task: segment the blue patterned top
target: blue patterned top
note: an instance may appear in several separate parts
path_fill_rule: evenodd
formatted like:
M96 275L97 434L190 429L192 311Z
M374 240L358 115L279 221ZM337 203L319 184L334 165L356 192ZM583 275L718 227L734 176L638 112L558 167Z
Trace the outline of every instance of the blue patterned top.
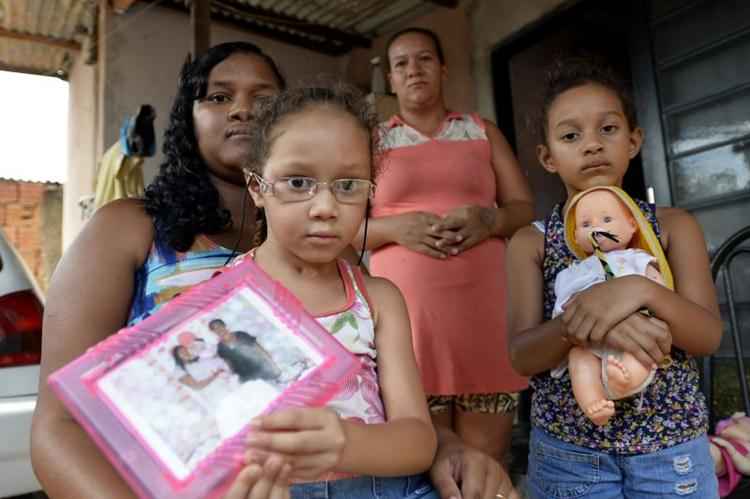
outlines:
M694 358L673 346L670 365L659 368L653 381L642 394L615 402L616 413L605 426L597 427L582 412L574 397L568 372L560 378L552 378L548 372L533 377L531 383L534 390L532 399L531 418L535 426L568 443L613 454L626 455L650 453L694 439L707 432L708 420L705 399L699 389L699 373ZM550 320L555 302L554 282L557 274L576 260L565 243L562 204L557 204L545 221L545 242L543 267L544 289L544 321ZM660 232L654 209L642 201L636 201L658 236Z
M230 250L214 243L204 235L198 235L190 249L185 252L178 252L156 238L144 263L135 274L135 285L130 314L127 325L131 326L151 315L178 294L213 276L215 272L222 268L231 254Z

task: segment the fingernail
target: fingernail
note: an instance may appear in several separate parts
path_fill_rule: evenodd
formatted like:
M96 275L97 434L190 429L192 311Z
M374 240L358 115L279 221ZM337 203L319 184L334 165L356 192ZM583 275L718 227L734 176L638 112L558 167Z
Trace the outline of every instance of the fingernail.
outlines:
M452 249L451 253L454 255L457 255L458 254L458 250L456 249Z
M262 425L262 420L263 419L255 417L257 418L253 418L249 423L249 426L253 428L260 428Z
M456 241L459 242L461 242L463 239L461 235L457 235L456 237Z

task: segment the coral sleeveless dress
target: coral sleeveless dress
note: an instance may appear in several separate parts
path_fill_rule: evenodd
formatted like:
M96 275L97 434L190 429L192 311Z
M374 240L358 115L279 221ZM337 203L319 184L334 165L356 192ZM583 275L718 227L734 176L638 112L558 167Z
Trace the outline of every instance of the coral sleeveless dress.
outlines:
M508 355L506 331L505 240L491 238L459 255L439 260L394 244L383 246L372 253L370 264L372 274L387 278L396 284L404 295L410 316L415 352L426 393L432 395L450 395L480 393L514 392L527 388L527 380L513 372ZM381 125L380 132L384 154L381 172L378 176L372 214L373 218L423 211L444 215L452 209L467 205L496 206L496 179L491 163L491 150L482 119L476 115L449 113L435 137L426 137L396 116Z

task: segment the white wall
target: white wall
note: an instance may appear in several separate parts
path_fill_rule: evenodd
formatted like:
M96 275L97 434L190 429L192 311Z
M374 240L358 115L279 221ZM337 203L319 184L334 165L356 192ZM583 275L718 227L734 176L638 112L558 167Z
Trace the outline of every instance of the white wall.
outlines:
M80 198L93 192L94 176L96 169L97 103L97 67L83 64L83 56L79 56L73 65L69 78L69 83L68 169L67 180L63 189L63 231L62 242L63 248L67 248L79 232L83 224L82 213L77 204Z
M105 50L100 61L103 65L103 128L102 135L105 149L117 140L120 127L125 116L134 114L140 104L149 103L156 108L157 155L146 162L144 171L147 183L153 177L162 159L161 149L164 130L167 124L172 100L177 88L177 78L180 68L192 46L192 33L188 14L149 4L139 3L123 15L109 14L106 23L106 33ZM249 41L255 43L276 60L291 86L302 79L313 77L318 73L341 74L343 58L330 56L249 33L232 26L213 22L211 29L211 45L231 41Z

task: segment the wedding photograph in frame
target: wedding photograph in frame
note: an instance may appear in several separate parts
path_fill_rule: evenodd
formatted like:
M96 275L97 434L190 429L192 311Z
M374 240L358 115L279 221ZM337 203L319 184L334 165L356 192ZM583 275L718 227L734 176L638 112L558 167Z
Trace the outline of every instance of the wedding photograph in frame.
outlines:
M155 314L133 327L121 330L51 376L49 384L140 497L157 497L179 493L181 497L214 497L240 468L249 421L258 415L284 407L322 405L337 393L343 380L358 367L357 360L308 314L291 294L248 259L178 297Z

